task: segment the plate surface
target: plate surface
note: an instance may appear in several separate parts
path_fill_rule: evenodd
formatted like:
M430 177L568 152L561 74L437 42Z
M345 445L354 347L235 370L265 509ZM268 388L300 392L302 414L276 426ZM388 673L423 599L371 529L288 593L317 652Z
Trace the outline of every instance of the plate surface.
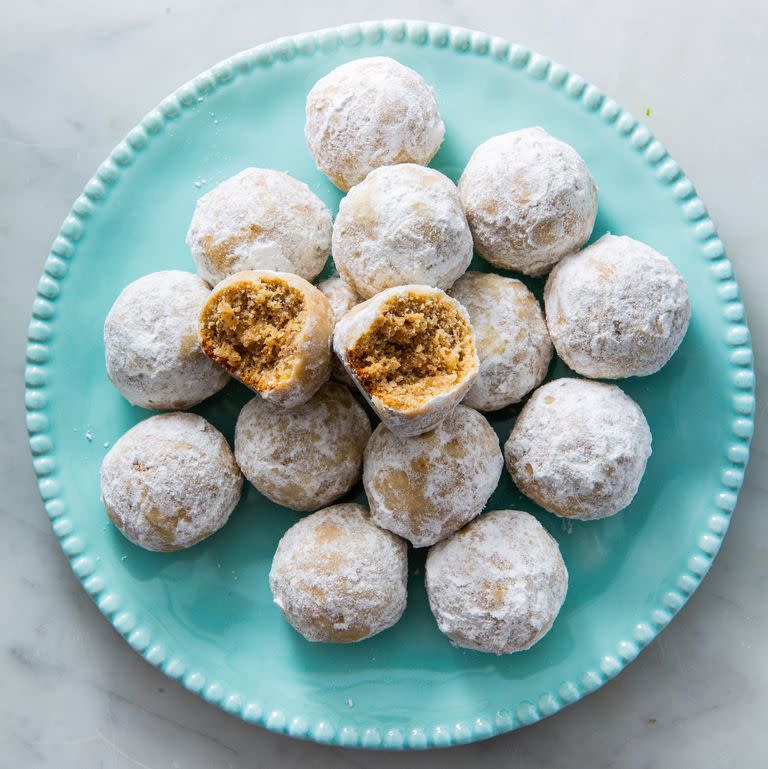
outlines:
M138 653L205 699L245 719L295 736L362 747L417 748L477 740L538 720L581 698L618 673L669 622L706 574L729 523L748 458L754 403L754 376L744 309L722 244L695 189L649 130L596 88L550 60L499 39L442 25L398 21L366 23L288 38L236 55L179 89L145 117L99 168L61 227L40 280L29 331L26 399L31 448L45 507L73 569L98 606ZM249 487L227 527L184 554L151 554L131 545L108 523L99 503L98 470L107 447L148 412L130 406L109 383L104 369L102 323L111 303L130 280L161 269L194 269L184 238L197 198L215 184L250 165L282 169L303 180L335 210L342 195L316 170L303 138L305 94L317 79L345 60L382 53L418 70L436 90L447 137L432 165L456 179L473 149L492 134L538 124L579 150L600 187L600 206L593 239L607 231L639 237L670 257L687 279L694 311L688 336L668 366L655 376L619 383L644 409L654 437L654 450L638 495L628 510L604 522L566 523L536 508L516 491L506 473L487 507L531 509L558 540L571 576L568 598L552 631L530 651L502 658L453 648L439 632L428 610L423 583L423 552L412 553L408 608L400 624L377 637L352 646L309 645L292 630L272 604L266 575L278 540L299 515L274 506ZM231 438L238 410L250 395L234 383L197 409ZM504 441L515 413L508 409L491 420ZM570 375L558 362L550 376Z

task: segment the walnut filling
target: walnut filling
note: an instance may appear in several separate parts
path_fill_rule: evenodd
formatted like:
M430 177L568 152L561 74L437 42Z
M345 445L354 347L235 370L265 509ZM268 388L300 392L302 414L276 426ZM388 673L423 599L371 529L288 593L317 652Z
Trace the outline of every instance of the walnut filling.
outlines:
M211 359L258 391L271 390L292 375L297 359L295 340L302 326L306 309L301 292L279 279L263 277L256 282L243 281L231 284L212 295L203 309L200 320L200 331L203 350Z
M367 391L391 408L401 411L413 410L432 398L449 390L464 380L472 369L474 345L470 326L454 306L441 296L408 294L394 297L385 304L367 332L360 337L348 353L349 363Z

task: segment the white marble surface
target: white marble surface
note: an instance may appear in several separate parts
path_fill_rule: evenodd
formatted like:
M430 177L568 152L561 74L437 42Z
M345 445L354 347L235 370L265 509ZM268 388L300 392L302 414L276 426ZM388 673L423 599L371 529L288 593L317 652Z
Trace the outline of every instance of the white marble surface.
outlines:
M758 425L747 480L725 545L704 585L660 638L620 677L583 702L536 726L478 745L407 757L346 751L298 742L246 725L209 706L149 667L123 643L81 590L57 546L37 494L23 431L22 388L24 335L35 284L52 237L82 185L116 142L145 112L180 83L225 56L277 36L357 19L412 16L470 26L520 41L560 61L595 82L638 115L651 106L649 124L691 176L719 226L745 293L760 378L768 362L768 311L763 230L768 206L764 137L768 117L764 89L768 60L768 12L763 0L689 0L685 3L551 0L512 4L489 0L415 0L384 3L338 0L329 11L310 1L276 3L146 0L118 3L89 0L10 2L0 2L0 69L3 84L0 111L0 318L3 330L0 375L0 477L4 491L0 503L0 767L243 769L247 767L462 767L469 764L534 769L758 768L768 766L768 737L763 723L768 709L768 594L767 438L762 424L767 402L758 398Z

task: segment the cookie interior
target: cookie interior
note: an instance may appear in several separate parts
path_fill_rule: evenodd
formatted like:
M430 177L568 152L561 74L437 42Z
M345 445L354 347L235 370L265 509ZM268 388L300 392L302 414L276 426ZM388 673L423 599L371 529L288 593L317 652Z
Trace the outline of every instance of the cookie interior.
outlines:
M244 280L230 284L212 294L201 312L199 329L203 351L215 362L257 391L271 390L291 376L297 362L296 339L302 327L306 312L305 301L301 292L280 278L263 277L256 280Z
M348 353L349 364L367 391L390 408L402 411L414 410L436 396L449 391L467 377L474 368L474 342L470 326L454 304L443 296L409 293L392 297L380 309L379 314L366 332L359 337Z

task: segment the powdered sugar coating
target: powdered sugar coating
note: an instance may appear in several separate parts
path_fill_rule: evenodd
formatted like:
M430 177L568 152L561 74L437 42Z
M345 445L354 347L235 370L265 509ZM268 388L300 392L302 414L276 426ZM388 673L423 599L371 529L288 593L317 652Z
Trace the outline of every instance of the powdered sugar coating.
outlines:
M499 655L529 649L549 631L565 599L568 585L568 573L556 542L532 515L522 511L496 510L485 514L430 550L426 563L426 585L430 606L440 629L458 646Z
M185 240L192 251L198 274L212 286L232 274L246 270L270 270L294 273L310 281L322 270L330 250L332 219L330 211L308 186L285 173L270 169L248 168L223 182L199 199Z
M315 510L329 504L347 492L361 478L363 453L371 433L370 422L364 410L345 387L335 383L326 383L309 401L291 410L287 410L256 397L244 406L237 421L235 436L235 457L245 477L263 494L275 502L295 510Z
M348 284L341 277L331 277L317 284L317 288L328 300L336 323L348 312L362 300ZM331 363L331 378L354 388L354 382L345 369L338 356L334 354Z
M335 263L341 275L360 296L366 298L393 286L408 284L424 284L447 290L468 267L472 257L472 237L460 202L457 188L449 178L435 170L411 163L376 168L342 199L333 229L332 246Z
M552 345L542 311L534 296L521 281L491 273L468 272L455 283L449 293L465 307L472 323L480 365L477 379L463 400L464 405L483 411L493 411L518 402L545 378L552 355Z
M487 140L474 151L459 181L460 196L474 239L475 249L493 265L532 276L544 275L564 256L585 243L591 234L597 211L597 187L584 161L573 148L549 135L543 128L534 127L503 134Z
M547 510L563 517L587 520L608 517L627 507L636 494L650 456L652 436L641 408L617 386L577 379L563 378L546 384L534 392L519 415L504 448L506 466L519 490Z
M589 247L567 257L554 269L545 286L544 296L548 327L558 354L570 368L583 375L594 378L620 378L654 374L668 362L684 338L690 319L690 300L684 279L668 258L646 244L625 236L605 235Z
M101 468L101 489L102 501L112 522L132 542L146 549L156 551L173 551L189 547L211 535L225 524L240 498L243 480L231 450L222 434L203 418L195 414L176 412L151 417L135 425L116 442L104 458Z
M339 320L356 305L363 301L355 292L353 288L340 277L332 277L318 283L316 287L324 294L328 300L334 316L335 322Z
M432 431L415 437L399 438L382 424L376 428L365 451L363 480L373 519L375 523L409 540L417 547L429 546L450 535L479 514L498 483L503 465L503 458L495 432L482 414L459 404L453 412Z
M197 333L198 316L211 291L199 277L185 271L161 271L144 276L129 284L120 294L107 315L104 326L105 361L108 377L120 392L130 403L149 409L185 409L198 403L222 389L229 380L229 376L206 357L202 351Z
M418 73L388 57L370 57L350 61L336 68L316 83L307 95L305 138L319 170L344 192L359 183L374 169L382 166L408 162L426 165L438 150L445 131L433 91Z
M290 624L308 640L343 643L358 641L376 634L395 624L405 609L407 593L407 549L404 541L372 524L367 508L358 504L339 504L304 517L291 527L281 539L272 564L269 579L274 601Z
M406 285L385 290L355 307L337 323L333 335L333 349L355 384L385 425L401 437L415 436L433 429L457 406L476 379L479 364L472 335L472 346L473 364L462 379L446 390L430 398L419 406L409 411L403 411L391 408L376 396L370 394L357 378L348 361L348 351L352 349L359 338L367 332L380 314L385 311L388 301L394 297L411 294L423 296L440 296L445 298L466 322L471 333L471 326L468 313L458 302L437 288L418 285Z

